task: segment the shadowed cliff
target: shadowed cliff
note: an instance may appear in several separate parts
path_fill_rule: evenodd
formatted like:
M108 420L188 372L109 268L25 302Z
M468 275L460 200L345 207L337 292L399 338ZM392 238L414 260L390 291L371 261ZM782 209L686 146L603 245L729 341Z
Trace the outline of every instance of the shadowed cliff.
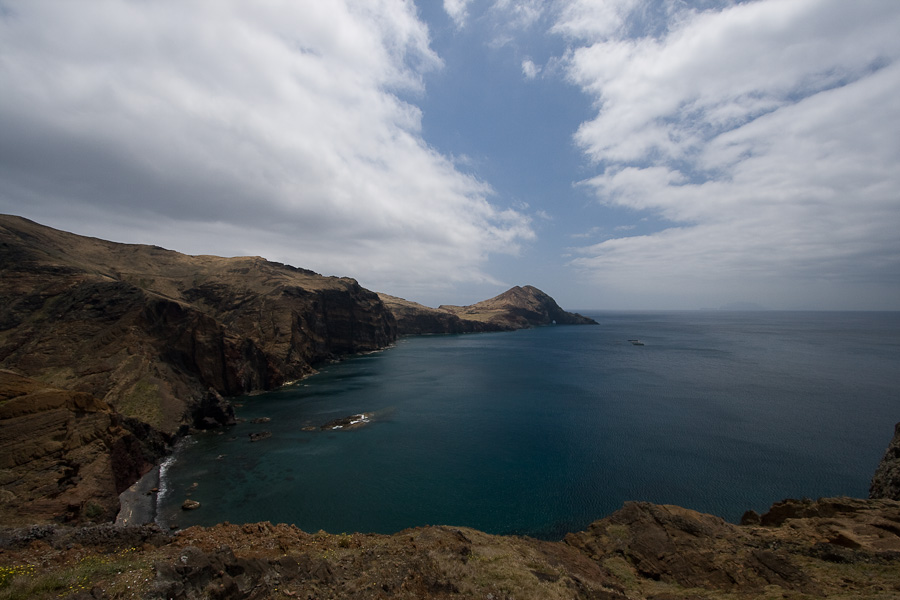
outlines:
M195 414L210 390L225 396L273 388L311 373L315 364L341 356L385 347L397 337L394 319L374 293L362 288L353 279L328 277L255 257L188 256L153 246L121 244L60 232L17 217L0 215L0 366L64 389L86 392L111 405L117 411L172 435L183 425L201 423L206 416Z

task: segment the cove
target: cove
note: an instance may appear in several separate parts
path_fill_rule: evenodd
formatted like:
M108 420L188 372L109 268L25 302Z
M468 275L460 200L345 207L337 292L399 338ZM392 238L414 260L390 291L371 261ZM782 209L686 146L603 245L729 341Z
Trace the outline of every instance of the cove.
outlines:
M223 432L196 435L183 442L164 469L157 519L162 526L267 521L292 523L307 531L390 533L418 525L441 524L473 527L488 532L555 539L619 508L626 499L676 504L736 521L747 508L762 511L782 497L863 496L897 419L900 387L894 372L900 360L900 316L896 313L669 313L589 313L601 326L558 326L512 332L404 338L387 350L331 364L309 379L273 392L235 399L243 422ZM349 430L319 429L322 424L357 413L371 414L371 423ZM187 497L201 502L201 509L183 512L179 506ZM270 438L251 443L250 433L271 431Z

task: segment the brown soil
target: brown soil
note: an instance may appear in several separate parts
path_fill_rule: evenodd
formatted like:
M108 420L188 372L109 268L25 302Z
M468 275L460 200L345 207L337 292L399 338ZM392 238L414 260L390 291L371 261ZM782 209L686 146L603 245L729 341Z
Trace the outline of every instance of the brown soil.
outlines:
M490 535L462 527L422 527L390 535L306 533L292 526L263 523L190 528L169 538L154 527L115 527L107 525L75 529L36 527L0 533L0 598L241 598L436 598L529 599L579 598L608 600L771 599L859 598L884 600L900 598L900 502L889 500L828 499L776 505L777 525L732 525L715 517L672 506L629 503L623 509L560 542Z

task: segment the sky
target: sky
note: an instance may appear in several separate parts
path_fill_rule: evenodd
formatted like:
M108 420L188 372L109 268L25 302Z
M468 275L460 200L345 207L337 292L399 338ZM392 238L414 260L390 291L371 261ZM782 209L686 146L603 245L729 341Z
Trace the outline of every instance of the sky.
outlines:
M0 0L0 213L20 215L55 228L120 242L153 244L190 254L257 255L330 275L354 277L365 287L431 305L475 303L515 285L536 285L569 309L701 309L747 303L772 309L900 310L900 3L895 0L272 0L222 0Z

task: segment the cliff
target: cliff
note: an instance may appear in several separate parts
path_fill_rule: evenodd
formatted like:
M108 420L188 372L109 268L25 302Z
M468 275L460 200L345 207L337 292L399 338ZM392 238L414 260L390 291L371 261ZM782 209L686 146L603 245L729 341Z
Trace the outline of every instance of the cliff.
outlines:
M145 433L140 438L108 404L86 393L56 389L7 371L0 371L0 522L6 525L39 523L63 518L72 521L114 519L119 509L118 495L146 471L161 455L165 445L165 439Z
M350 279L330 277L253 257L189 256L153 246L120 244L53 230L18 217L0 216L0 366L57 387L91 394L123 414L171 435L184 425L202 424L207 416L199 413L210 390L225 396L273 388L311 373L315 364L343 355L383 348L396 338L396 323L377 296Z
M879 498L888 498L900 501L900 423L896 423L894 435L888 446L882 459L872 479L869 497L874 499Z
M436 309L384 294L379 294L382 300L395 316L400 334L445 333L461 333L491 331L504 331L556 324L598 324L594 320L578 314L564 311L551 296L532 286L516 286L493 298L468 306L441 305Z

